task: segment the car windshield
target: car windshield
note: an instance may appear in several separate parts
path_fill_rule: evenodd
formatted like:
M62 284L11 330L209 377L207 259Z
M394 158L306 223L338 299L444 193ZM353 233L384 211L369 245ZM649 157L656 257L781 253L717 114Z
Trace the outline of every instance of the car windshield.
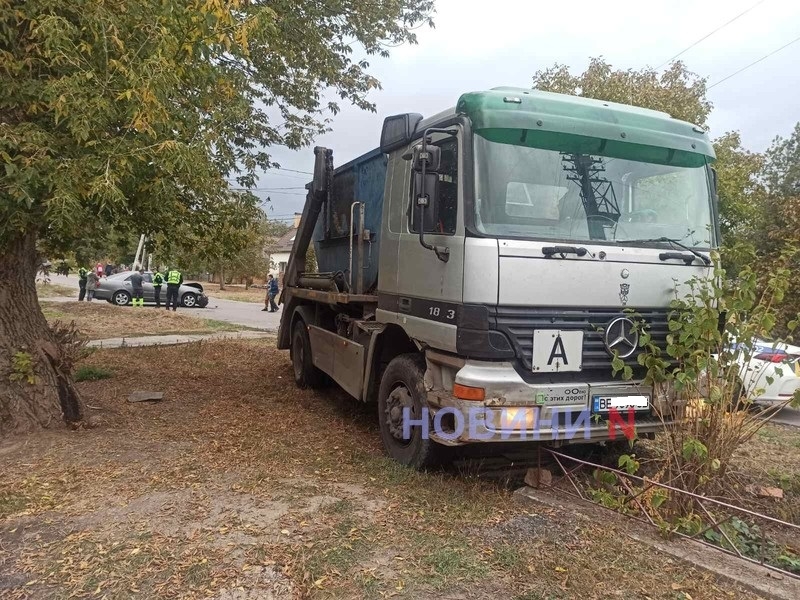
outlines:
M704 157L685 164L662 164L675 156L667 150L652 162L632 159L631 144L616 144L629 147L615 156L608 156L601 151L607 145L601 140L565 151L533 147L529 139L526 145L495 142L476 134L475 139L476 182L475 225L480 233L497 237L521 237L541 240L618 242L670 238L694 248L710 248L713 234L708 176Z

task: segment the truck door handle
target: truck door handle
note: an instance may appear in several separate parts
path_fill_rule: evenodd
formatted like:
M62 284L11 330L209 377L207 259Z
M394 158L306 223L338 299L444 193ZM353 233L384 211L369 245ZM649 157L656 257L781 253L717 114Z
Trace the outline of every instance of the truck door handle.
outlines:
M400 297L398 301L398 308L399 312L406 313L410 313L411 309L411 298Z

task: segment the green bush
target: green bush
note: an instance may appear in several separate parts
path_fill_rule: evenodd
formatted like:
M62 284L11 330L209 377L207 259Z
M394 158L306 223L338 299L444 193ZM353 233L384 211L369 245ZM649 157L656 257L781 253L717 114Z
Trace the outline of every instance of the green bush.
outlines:
M79 382L84 381L94 381L111 378L114 374L112 372L104 368L90 365L81 367L76 372L75 377L75 381Z

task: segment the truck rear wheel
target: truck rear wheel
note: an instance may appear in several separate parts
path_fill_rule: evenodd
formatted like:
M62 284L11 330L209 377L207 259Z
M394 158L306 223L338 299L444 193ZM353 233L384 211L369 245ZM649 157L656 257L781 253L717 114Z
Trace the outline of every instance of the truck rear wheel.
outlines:
M426 395L424 384L425 360L417 354L405 354L394 358L389 364L381 379L378 402L380 431L383 444L390 457L402 464L418 469L432 466L439 462L443 447L424 435L420 425L406 427L404 433L404 409L408 408L407 414L416 422L422 418Z
M324 386L327 376L313 364L310 340L306 326L304 322L300 320L293 325L292 342L290 353L296 385L302 389L311 388L319 388Z

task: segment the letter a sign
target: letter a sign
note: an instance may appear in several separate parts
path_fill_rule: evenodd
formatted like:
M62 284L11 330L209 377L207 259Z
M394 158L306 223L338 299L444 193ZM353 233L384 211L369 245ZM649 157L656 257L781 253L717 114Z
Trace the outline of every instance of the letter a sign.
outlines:
M582 367L583 331L550 330L534 330L533 345L532 368L534 372L555 372L580 371Z

